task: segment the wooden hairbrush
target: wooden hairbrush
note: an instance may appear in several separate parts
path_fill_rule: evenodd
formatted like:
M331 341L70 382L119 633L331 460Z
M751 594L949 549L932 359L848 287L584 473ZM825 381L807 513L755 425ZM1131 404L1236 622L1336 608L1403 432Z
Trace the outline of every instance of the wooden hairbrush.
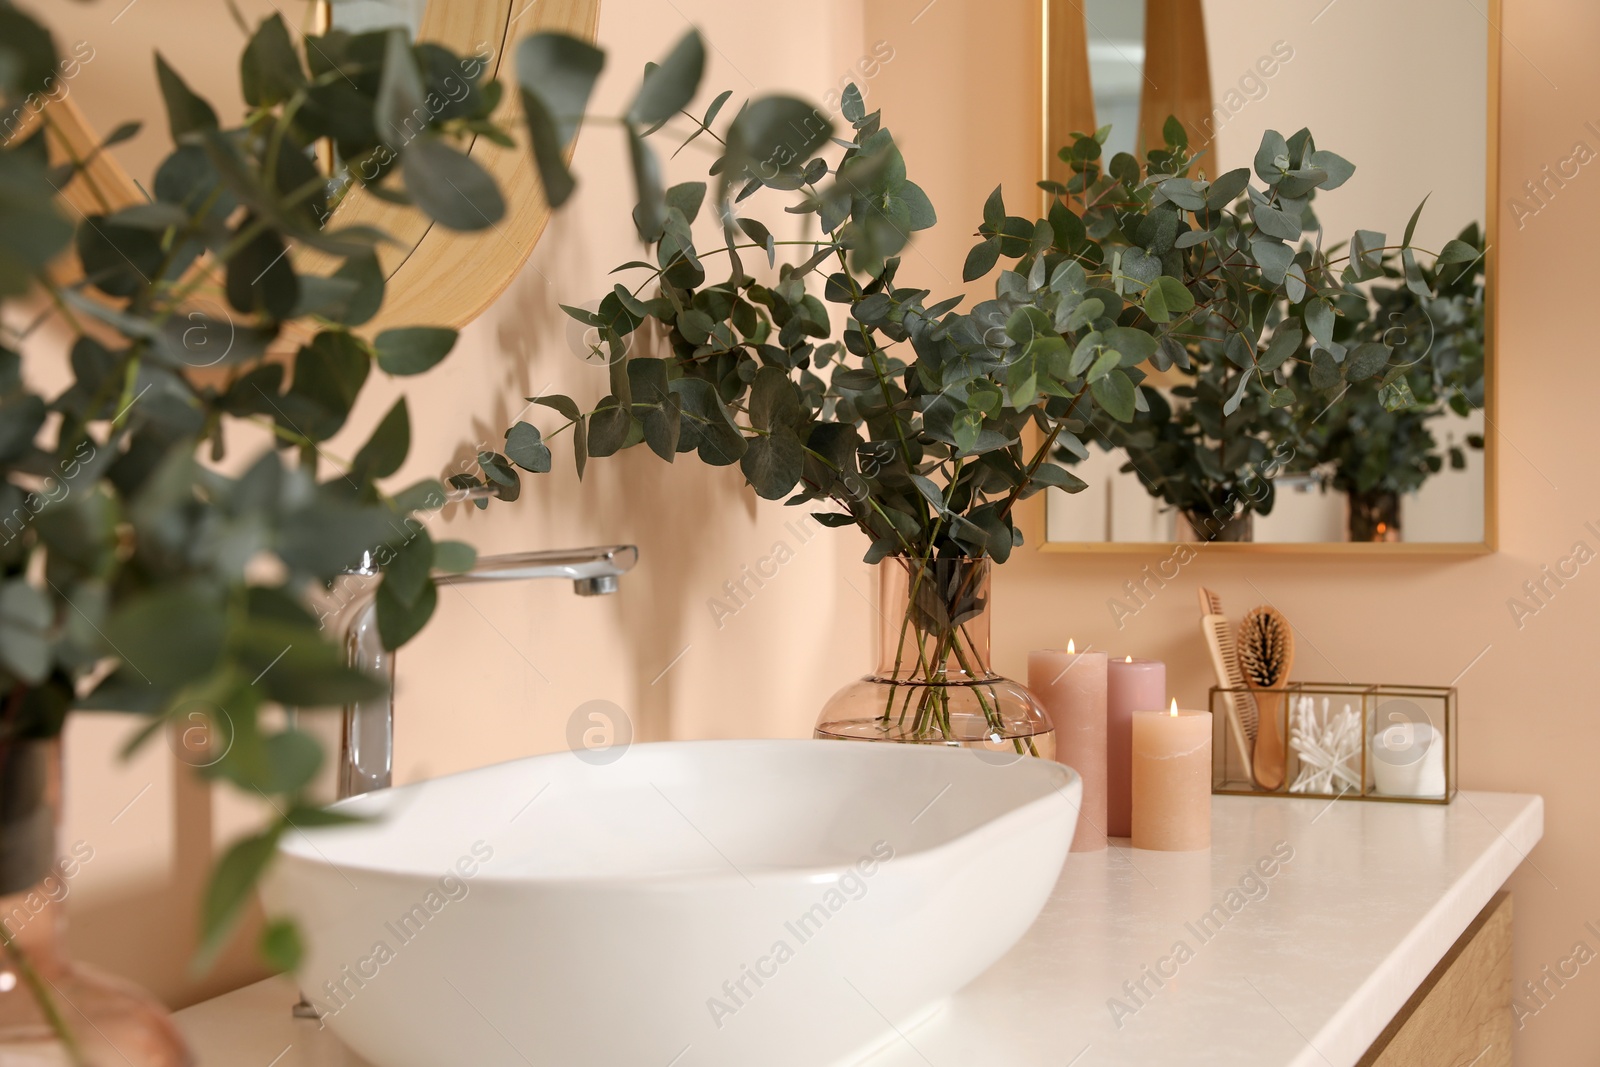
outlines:
M1264 789L1275 790L1284 786L1286 757L1283 715L1285 692L1294 661L1294 639L1292 630L1282 614L1269 605L1250 610L1240 625L1238 642L1238 658L1246 683L1253 689L1258 713L1252 765L1257 783Z

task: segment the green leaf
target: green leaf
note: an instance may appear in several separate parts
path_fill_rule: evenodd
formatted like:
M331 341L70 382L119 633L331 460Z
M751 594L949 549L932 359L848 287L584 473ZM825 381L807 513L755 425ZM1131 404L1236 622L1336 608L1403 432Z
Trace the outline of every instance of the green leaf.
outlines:
M451 351L458 337L457 331L450 328L414 326L390 329L379 333L375 341L378 365L387 373L402 376L419 374L433 367Z
M386 686L376 678L346 664L344 648L302 620L273 617L255 617L245 627L236 627L233 633L233 649L236 665L269 700L304 708L335 707L384 694ZM294 791L292 786L274 787L268 791Z
M1304 271L1298 263L1291 263L1286 272L1284 280L1285 292L1291 303L1299 303L1304 299L1308 291Z
M1288 328L1280 328L1274 334L1265 352L1258 357L1257 365L1262 372L1269 373L1275 370L1290 358L1300 345L1303 335L1299 330Z
M193 92L176 72L172 70L158 51L156 61L158 80L168 115L169 128L174 142L178 143L189 133L202 130L214 130L218 128L217 114L208 103Z
M1137 328L1120 326L1107 329L1103 334L1103 342L1106 346L1117 349L1122 355L1122 366L1127 367L1136 365L1153 357L1157 353L1158 343L1155 337Z
M787 372L777 367L767 366L759 370L751 386L748 408L752 424L760 430L792 429L801 416L799 396Z
M336 305L320 311L323 316L348 326L359 326L371 320L381 307L385 291L386 279L376 254L366 253L348 257L343 265L334 273L333 278L351 283L351 287Z
M263 785L263 791L269 794L294 794L309 785L321 765L323 757L321 746L312 735L294 729L289 729L263 738L263 748L271 776L269 782Z
M1292 249L1279 241L1266 236L1254 236L1250 241L1251 253L1259 265L1266 280L1276 286L1284 283L1287 271L1292 264L1294 253Z
M1354 382L1365 380L1379 374L1386 366L1390 357L1390 347L1374 342L1365 342L1355 346L1348 355L1344 364L1344 377L1347 382Z
M467 543L458 541L440 541L434 543L433 569L445 572L461 574L470 571L476 563L477 553L475 547Z
M522 39L517 50L517 76L533 151L549 204L557 208L567 201L576 185L562 155L575 137L596 81L604 65L604 53L587 42L565 34L543 31Z
M1350 254L1352 263L1359 264L1360 269L1358 273L1363 277L1367 276L1367 272L1376 270L1380 268L1386 236L1382 232L1356 229L1350 244Z
M353 470L365 479L382 478L393 474L400 468L409 450L410 438L409 416L405 397L401 396L382 420L367 442L356 455L352 463Z
M1072 312L1067 318L1062 327L1062 332L1073 332L1091 323L1105 312L1105 304L1099 297L1090 297L1083 300Z
M706 183L697 181L680 183L667 190L665 197L668 208L676 208L682 212L686 221L693 223L697 217L704 200L707 188Z
M1088 487L1088 483L1063 467L1053 463L1046 462L1039 465L1035 470L1032 477L1035 482L1071 493L1077 493Z
M23 683L38 683L48 675L52 658L49 631L53 617L51 606L44 595L20 577L0 585L0 663Z
M988 231L997 233L1007 217L1003 201L1002 185L997 185L986 200L983 210L983 228Z
M309 344L300 348L295 359L293 384L289 396L295 400L292 429L318 441L329 439L342 427L370 370L370 358L364 344L346 330L323 330Z
M730 182L752 177L770 178L779 173L794 171L805 164L816 150L826 143L833 132L833 124L811 104L791 96L776 95L758 98L740 111L728 128L724 180Z
M22 107L30 94L54 94L62 91L59 80L62 72L58 67L58 57L49 30L13 5L0 5L0 98L4 99L7 107ZM10 118L21 118L13 111Z
M1356 169L1354 165L1333 152L1319 150L1313 152L1307 161L1311 166L1325 171L1327 176L1318 186L1321 190L1332 190L1341 186L1352 176Z
M1431 290L1416 258L1414 249L1410 247L1402 248L1401 256L1406 287L1415 295L1425 300L1431 298L1432 294Z
M1111 372L1091 386L1092 394L1101 407L1114 418L1122 422L1132 422L1135 412L1135 396L1136 388L1125 372L1119 369Z
M521 479L508 459L499 453L488 451L479 451L476 458L488 484L494 488L498 498L507 501L515 500L520 493Z
M474 160L437 135L423 134L411 140L401 154L406 189L414 202L430 217L448 228L464 232L487 229L501 220L505 212L504 200L492 176Z
M630 121L645 126L653 126L666 121L688 105L698 87L703 73L705 58L704 45L698 32L690 29L661 63L648 71L628 114Z
M969 282L985 276L997 264L1002 240L997 236L991 236L974 246L967 255L963 268L963 281Z
M958 452L965 454L971 452L978 442L982 430L984 417L982 412L968 409L958 412L952 423L952 430Z
M1146 292L1143 305L1147 316L1154 322L1169 323L1174 315L1183 315L1195 306L1194 297L1179 279L1166 275L1161 275ZM1152 338L1152 350L1155 345Z
M505 432L505 453L510 460L524 469L534 473L548 473L552 468L552 455L549 447L542 442L540 431L530 423L520 421Z
M292 317L299 301L299 284L283 239L275 229L267 227L255 235L227 261L225 285L228 302L236 310L246 313L260 312L279 320ZM236 235L256 225L256 216L247 214L236 229Z
M395 494L392 499L395 508L403 513L419 511L433 511L442 507L446 501L446 493L442 484L436 479L424 479Z
M1325 391L1338 387L1340 383L1340 369L1330 353L1321 348L1313 352L1309 380L1312 388Z
M804 448L792 429L782 428L769 434L755 437L748 442L748 447L740 461L741 470L758 495L766 499L780 499L788 495L799 480L803 469Z
M947 514L949 509L939 488L933 481L925 476L913 473L910 478L915 487L932 508L934 513L941 516Z
M666 220L666 205L660 165L656 156L635 127L627 126L628 145L635 185L637 202L633 215L637 231L643 241L650 242L660 239Z
M1265 131L1253 161L1255 172L1259 178L1269 186L1277 185L1283 178L1288 166L1288 144L1280 132L1270 129Z
M268 966L281 973L292 973L298 969L303 958L303 945L296 926L291 920L280 919L270 921L264 926L258 946L259 954Z
M558 394L550 394L532 398L525 398L531 403L551 408L561 414L571 422L577 422L581 420L582 414L581 410L571 398Z
M1410 248L1415 229L1428 198L1426 195L1411 216L1405 229L1402 241L1402 248Z
M201 942L197 954L196 967L208 968L225 946L252 896L256 884L272 860L286 824L279 822L260 834L242 839L231 846L213 870L201 908Z
M1251 209L1252 217L1258 228L1262 233L1288 241L1298 240L1302 234L1302 228L1298 219L1275 207L1255 203Z
M1303 318L1308 331L1318 343L1325 347L1332 344L1335 319L1335 313L1331 303L1320 298L1307 304L1303 312Z
M1439 254L1436 262L1440 265L1445 265L1464 262L1471 262L1477 259L1481 253L1475 247L1463 241L1456 239L1451 239L1445 245Z
M290 98L306 84L305 75L286 26L280 14L275 13L262 21L251 38L241 58L241 79L245 101L253 107L272 106Z
M1108 348L1101 351L1089 369L1086 375L1086 381L1092 385L1105 377L1113 369L1119 366L1121 362L1121 353L1113 348Z
M405 146L414 132L412 127L420 122L424 128L432 125L432 113L426 105L426 93L415 55L404 30L392 27L384 33L383 64L373 108L373 119L378 137L387 143Z
M407 539L393 547L393 553L383 567L383 582L403 605L412 606L429 580L434 555L431 537L419 524Z
M1400 374L1394 381L1385 383L1379 390L1380 400L1387 412L1397 412L1406 410L1414 406L1416 402L1408 379Z
M1240 168L1225 173L1213 181L1207 192L1206 201L1207 208L1213 211L1219 211L1228 207L1248 186L1250 173L1248 168Z
M183 585L169 585L136 594L122 604L106 625L107 654L117 656L153 685L171 688L192 684L210 674L221 660L228 621L215 600Z
M384 647L392 651L401 647L419 632L431 616L437 604L437 590L431 581L425 583L413 603L404 603L390 588L387 577L379 586L376 596L377 619L380 637Z
M593 456L602 457L614 454L627 444L633 428L634 419L629 408L622 406L615 395L608 395L601 400L589 419L588 453Z

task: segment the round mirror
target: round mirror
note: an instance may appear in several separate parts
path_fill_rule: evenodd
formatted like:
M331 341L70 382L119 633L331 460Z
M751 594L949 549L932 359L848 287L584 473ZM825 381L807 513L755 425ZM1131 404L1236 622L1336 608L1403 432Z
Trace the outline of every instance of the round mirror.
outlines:
M54 4L38 14L50 25L62 54L78 57L70 77L65 74L47 103L55 149L88 157L112 130L131 120L164 115L152 61L157 50L222 115L242 115L246 109L240 89L239 58L255 25L276 12L298 33L302 49L331 28L355 34L398 26L420 41L438 43L460 58L465 77L507 83L496 118L517 143L505 148L474 134L467 152L496 179L508 207L501 222L473 233L448 230L409 206L382 199L359 185L351 185L329 217L340 226L374 226L392 239L378 248L388 285L382 312L361 329L365 334L400 325L423 324L460 327L481 313L514 278L542 233L550 214L526 138L510 48L527 35L546 29L594 40L600 0L306 0L282 5L266 0L197 5L176 0L108 0L89 4ZM88 175L63 191L68 202L87 215L144 202L150 177L173 146L160 120L96 156ZM295 249L296 269L303 273L328 273L334 264L310 249ZM195 41L219 42L204 49L191 46Z

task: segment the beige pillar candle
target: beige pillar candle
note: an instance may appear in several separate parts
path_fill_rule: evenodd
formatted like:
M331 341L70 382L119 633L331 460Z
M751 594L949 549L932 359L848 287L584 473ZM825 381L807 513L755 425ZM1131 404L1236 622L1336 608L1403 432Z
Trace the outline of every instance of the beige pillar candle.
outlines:
M1057 760L1077 770L1083 781L1083 798L1071 851L1092 851L1106 848L1107 781L1107 653L1100 652L1077 653L1071 641L1067 651L1041 650L1030 652L1028 688L1049 713L1055 730Z
M1135 710L1159 710L1166 706L1166 667L1162 661L1129 658L1112 658L1109 663L1108 684L1108 729L1107 736L1108 796L1107 833L1112 838L1131 837L1131 811L1132 715Z
M1211 781L1212 713L1205 711L1178 709L1174 699L1168 712L1137 710L1133 713L1132 748L1132 843L1134 848L1167 851L1192 851L1211 847Z

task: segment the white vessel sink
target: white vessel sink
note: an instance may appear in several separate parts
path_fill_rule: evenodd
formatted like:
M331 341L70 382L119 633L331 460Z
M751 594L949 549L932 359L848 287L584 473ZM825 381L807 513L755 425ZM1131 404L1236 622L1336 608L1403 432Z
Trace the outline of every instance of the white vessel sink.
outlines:
M1082 787L1076 772L1058 763L933 747L806 740L681 742L633 746L611 764L595 766L570 753L524 759L345 801L340 810L381 817L373 824L312 830L286 839L265 892L270 907L296 916L308 940L300 984L337 1034L377 1067L714 1067L844 1067L895 1040L1005 953L1032 924L1058 877L1073 834Z

